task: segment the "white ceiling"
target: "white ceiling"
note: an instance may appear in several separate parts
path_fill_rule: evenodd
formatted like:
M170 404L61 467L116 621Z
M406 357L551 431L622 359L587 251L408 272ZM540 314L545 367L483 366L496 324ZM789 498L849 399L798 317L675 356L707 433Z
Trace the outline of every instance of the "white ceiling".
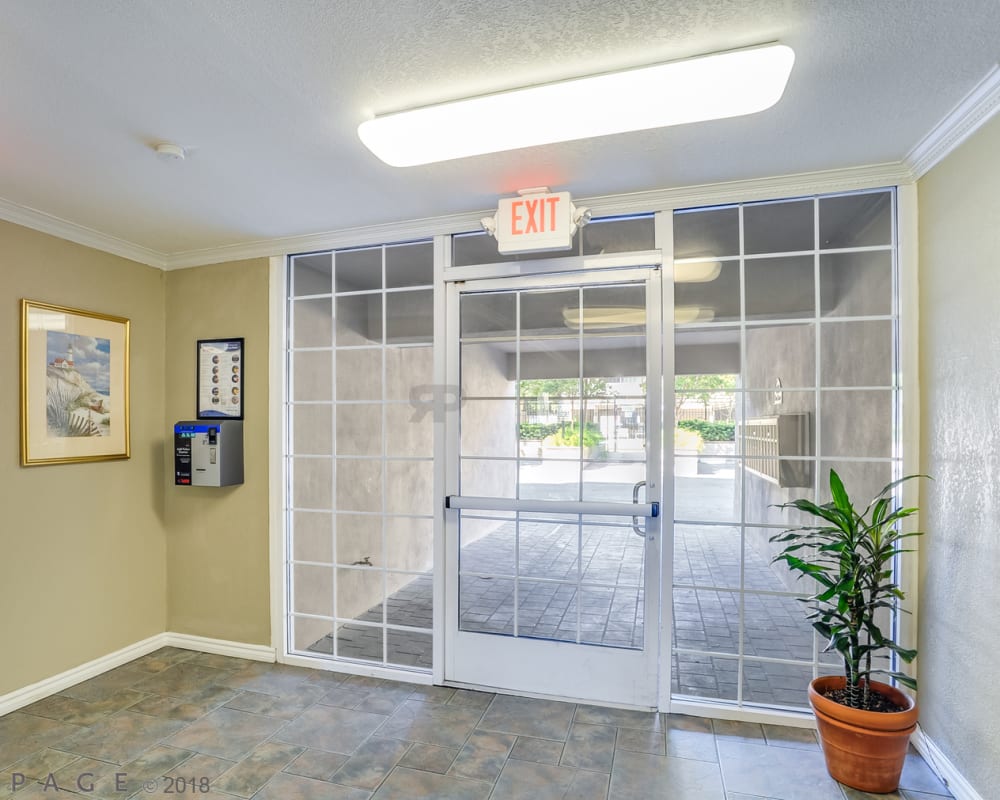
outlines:
M993 0L610 0L282 0L0 0L0 200L8 220L27 208L151 251L151 259L265 240L485 210L518 188L545 185L583 198L901 161L994 67L1000 57L1000 2ZM368 152L356 137L357 124L371 115L492 91L777 40L793 47L798 58L780 104L754 116L561 144L404 169L387 167ZM184 162L166 163L152 153L153 142L176 141L191 151Z

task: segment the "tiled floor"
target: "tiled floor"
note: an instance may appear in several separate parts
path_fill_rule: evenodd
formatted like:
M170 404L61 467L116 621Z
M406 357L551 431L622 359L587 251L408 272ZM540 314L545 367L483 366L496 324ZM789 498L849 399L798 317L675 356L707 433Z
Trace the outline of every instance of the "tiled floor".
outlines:
M801 729L697 719L402 683L165 648L0 718L0 799L15 794L18 800L76 796L107 800L169 795L214 800L421 800L426 797L447 800L650 800L655 797L676 800L855 800L870 797L940 800L948 791L916 754L909 755L898 794L871 796L843 788L828 777L813 733Z

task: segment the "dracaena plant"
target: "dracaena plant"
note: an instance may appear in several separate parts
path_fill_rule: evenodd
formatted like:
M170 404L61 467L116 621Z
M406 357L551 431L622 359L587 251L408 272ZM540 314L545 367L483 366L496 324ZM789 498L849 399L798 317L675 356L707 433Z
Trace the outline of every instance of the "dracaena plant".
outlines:
M772 561L784 561L791 570L816 581L820 588L812 597L802 599L809 609L808 619L815 630L828 641L825 652L837 651L843 659L846 681L843 703L853 708L868 709L872 707L871 676L880 673L889 676L905 686L916 690L916 680L900 671L873 668L873 656L890 651L909 664L918 652L899 646L875 619L879 611L892 608L905 596L892 578L895 556L908 551L902 547L904 540L922 533L901 531L900 523L919 509L895 505L894 489L903 482L923 476L911 475L889 484L875 496L862 512L855 508L838 474L830 469L831 502L820 505L806 499L799 499L777 506L784 509L793 508L822 521L818 524L792 528L772 537L770 541L782 544L784 548Z

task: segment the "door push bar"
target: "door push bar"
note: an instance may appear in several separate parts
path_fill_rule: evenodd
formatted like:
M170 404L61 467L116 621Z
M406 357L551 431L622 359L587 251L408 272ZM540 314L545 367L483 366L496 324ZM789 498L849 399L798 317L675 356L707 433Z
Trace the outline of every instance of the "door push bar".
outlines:
M527 512L563 514L576 514L622 516L631 516L637 525L639 517L654 518L659 517L660 507L659 502L637 503L538 500L449 495L445 499L445 508L465 510Z

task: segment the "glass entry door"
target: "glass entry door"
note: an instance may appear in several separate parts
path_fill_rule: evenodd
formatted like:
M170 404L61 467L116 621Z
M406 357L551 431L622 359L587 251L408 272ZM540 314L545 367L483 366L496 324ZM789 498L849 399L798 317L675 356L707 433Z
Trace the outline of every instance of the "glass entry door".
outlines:
M638 706L656 706L660 556L661 374L661 307L658 269L632 270L570 276L519 278L451 284L449 291L448 375L458 398L448 415L445 680L456 683Z

